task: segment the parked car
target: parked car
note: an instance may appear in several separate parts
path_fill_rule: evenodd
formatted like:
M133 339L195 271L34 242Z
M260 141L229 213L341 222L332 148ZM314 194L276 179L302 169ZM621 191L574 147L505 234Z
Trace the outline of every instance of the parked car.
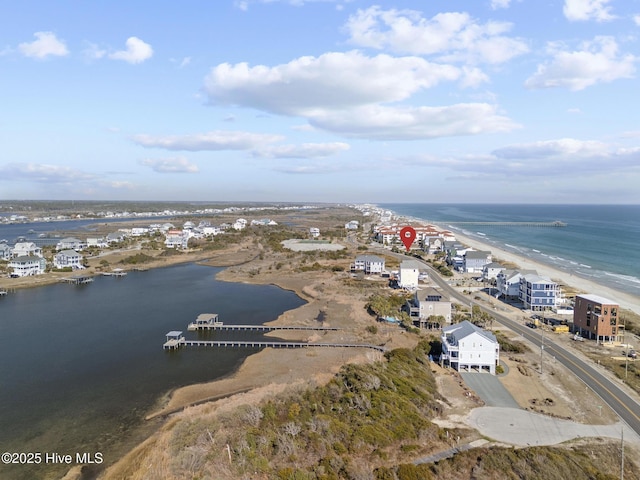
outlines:
M637 356L637 354L635 350L632 349L627 353L628 357L633 358L635 359Z

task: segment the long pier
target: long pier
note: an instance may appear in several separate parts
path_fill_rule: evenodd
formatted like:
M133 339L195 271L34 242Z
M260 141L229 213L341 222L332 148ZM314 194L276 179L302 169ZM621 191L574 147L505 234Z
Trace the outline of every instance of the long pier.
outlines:
M440 225L451 224L451 225L468 226L497 226L530 227L566 227L568 224L561 221L545 222L502 222L498 221L494 222L490 221L437 221L436 223Z
M214 330L237 331L262 331L289 330L318 331L337 331L341 329L334 327L306 326L278 326L256 325L225 325L207 324L205 325L199 325L193 328L198 329Z
M264 348L268 347L275 348L299 348L314 347L337 348L368 348L380 351L385 352L386 348L378 345L368 344L336 343L317 343L295 342L280 342L258 341L215 341L189 340L181 338L172 342L168 341L163 347L165 349L177 349L184 346L197 347L217 347L240 348Z

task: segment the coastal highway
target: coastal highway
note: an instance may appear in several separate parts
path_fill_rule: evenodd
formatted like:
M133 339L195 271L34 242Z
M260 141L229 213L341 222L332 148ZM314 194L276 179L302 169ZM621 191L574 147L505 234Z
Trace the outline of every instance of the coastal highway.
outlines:
M540 331L531 329L484 305L477 301L473 301L473 305L478 305L482 310L492 315L496 321L527 339L539 349L543 342L544 357L543 364L549 362L551 358L565 366L598 395L602 400L603 404L606 404L640 437L640 404L617 385L617 383L598 371L599 367L593 367L590 362L585 362L554 342L547 336L543 337ZM430 270L430 280L455 299L466 306L471 303L470 298L454 289L428 264L422 262ZM398 258L407 259L402 255L398 255ZM593 406L598 409L598 404ZM384 253L389 254L386 250Z

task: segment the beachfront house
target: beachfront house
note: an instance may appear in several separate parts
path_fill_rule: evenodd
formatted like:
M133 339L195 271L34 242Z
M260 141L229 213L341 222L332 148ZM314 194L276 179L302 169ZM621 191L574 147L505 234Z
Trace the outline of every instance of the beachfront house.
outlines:
M33 256L42 257L42 249L32 242L17 242L13 248L12 252L12 256L15 258L27 256Z
M418 287L419 278L420 272L420 268L423 268L421 264L414 260L403 260L400 264L399 272L398 285L400 288L414 289Z
M441 337L442 349L441 362L459 371L486 371L495 375L495 368L499 361L499 345L495 335L480 328L466 320L465 321L443 328Z
M432 328L437 324L442 323L435 318L437 317L443 317L445 323L451 323L451 314L452 306L450 301L443 296L442 292L433 287L429 287L425 289L416 291L413 298L407 302L409 313L413 324L421 328ZM436 325L440 327L443 325Z
M24 255L13 258L9 263L9 267L12 268L11 277L20 277L38 275L44 273L46 268L46 260L42 257L34 255Z
M582 295L576 295L573 313L573 319L574 327L581 336L591 339L595 338L597 343L602 342L612 342L620 339L625 327L618 325L619 317L619 304L612 300L596 295L580 294Z
M557 284L550 279L533 274L527 274L520 277L519 292L519 298L523 303L523 308L535 311L542 311L555 308L556 306L557 296L559 288Z
M491 263L491 252L486 251L482 251L468 250L464 255L464 271L467 273L482 273L483 269L487 264Z
M507 269L506 267L496 262L492 262L485 265L482 270L482 279L487 281L496 280L499 273Z
M385 269L385 259L378 256L372 255L358 255L355 260L352 266L352 270L357 271L362 271L366 274L382 273Z
M84 268L83 263L83 256L74 250L64 250L55 254L53 263L55 268L59 269L71 267L73 269L80 269Z
M506 300L515 300L519 299L520 293L520 280L526 272L522 272L515 270L505 270L496 275L496 287L498 291L498 297L502 297ZM527 273L537 273L532 271Z

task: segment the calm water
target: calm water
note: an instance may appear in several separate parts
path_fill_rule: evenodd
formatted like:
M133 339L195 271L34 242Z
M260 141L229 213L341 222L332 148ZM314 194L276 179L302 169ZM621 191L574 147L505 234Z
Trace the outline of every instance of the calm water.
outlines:
M552 266L595 281L601 284L640 296L640 249L636 248L640 236L640 205L510 205L474 204L381 204L380 207L391 210L401 215L427 220L453 231L457 231ZM541 228L473 226L457 227L447 222L464 221L491 221L495 222L516 221L546 222L560 220L569 225L563 228Z
M176 354L162 350L165 332L183 329L201 313L216 312L225 323L261 324L275 319L284 311L300 307L304 302L293 293L276 287L220 282L213 277L220 269L190 264L144 272L132 272L124 278L97 277L94 283L82 287L62 284L13 292L0 299L0 337L3 343L0 353L0 451L52 451L63 453L109 451L109 447L135 426L161 396L175 387L215 379L231 373L245 357L256 351L243 349L184 349ZM8 469L0 465L0 478L40 478L43 472L22 467ZM216 334L216 339L247 338L247 334ZM196 338L196 333L189 332L186 336Z

